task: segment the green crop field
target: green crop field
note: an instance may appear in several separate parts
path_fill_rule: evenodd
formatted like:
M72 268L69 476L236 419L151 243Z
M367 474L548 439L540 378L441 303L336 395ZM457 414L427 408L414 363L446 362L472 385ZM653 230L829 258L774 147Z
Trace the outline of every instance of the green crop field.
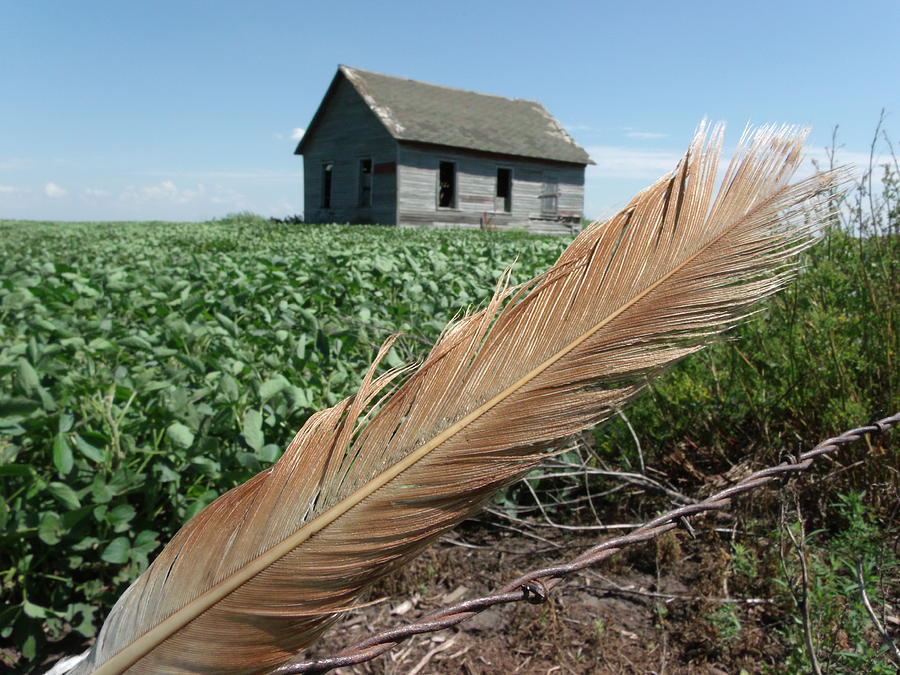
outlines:
M217 496L272 463L310 414L352 393L382 341L393 332L404 333L386 359L384 368L420 358L450 318L488 298L500 274L512 264L514 283L550 266L569 240L513 233L420 230L328 225L279 225L245 215L207 223L45 223L0 221L0 629L7 663L34 663L56 650L73 649L95 633L108 607L177 528ZM696 475L718 473L748 458L762 463L891 410L897 403L897 235L884 226L864 238L848 227L836 227L808 254L798 282L735 332L739 340L715 347L680 364L629 409L630 421L643 439L646 459L690 456ZM861 490L878 475L887 487L868 496L874 522L888 512L884 501L896 486L896 452L889 444L873 462L842 472L827 485L833 491ZM637 461L629 429L616 418L596 435L595 457L631 469ZM619 493L616 509L643 516L655 503L630 501ZM669 476L682 489L689 489L689 471ZM528 496L512 487L502 498L516 502ZM827 501L815 514L828 526Z
M522 280L549 266L568 243L560 238L485 233L326 226L287 227L241 218L225 222L198 224L132 223L0 223L0 452L3 609L0 619L4 639L13 638L28 659L36 655L44 640L71 629L86 637L95 634L98 606L107 606L178 527L214 498L271 463L311 413L352 393L382 341L396 330L407 334L385 359L387 367L419 358L452 316L487 299L503 269L515 263L513 278Z

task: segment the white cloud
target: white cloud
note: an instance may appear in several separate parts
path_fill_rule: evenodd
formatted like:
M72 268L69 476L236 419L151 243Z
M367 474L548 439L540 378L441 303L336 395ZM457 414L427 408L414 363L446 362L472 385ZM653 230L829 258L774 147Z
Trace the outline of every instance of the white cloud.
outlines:
M199 185L194 189L179 189L172 180L164 180L160 184L140 187L128 186L119 196L120 200L133 203L154 202L169 202L179 204L185 204L206 193L203 185Z
M247 199L242 193L227 187L217 184L210 188L201 183L189 188L180 188L171 180L165 180L157 184L146 186L127 186L118 196L118 201L135 206L158 204L184 205L189 204L197 205L205 203L223 205L239 210L247 208Z
M598 164L586 167L588 174L600 178L646 179L654 180L673 170L683 155L683 151L658 150L606 145L595 145L586 148L590 156ZM814 173L813 162L821 168L828 168L830 161L828 148L817 146L808 146L803 149L806 159L798 172L798 177ZM834 160L836 166L849 165L858 176L869 167L870 153L838 150ZM894 160L890 154L876 154L871 158L875 179L881 179L883 164L893 164ZM723 159L727 159L732 151L726 148L723 152Z
M247 208L247 204L246 197L237 191L220 185L215 185L210 197L210 202L217 205L225 205L240 210Z
M837 150L834 154L834 166L851 165L855 171L860 172L867 170L871 161L875 176L880 177L882 172L881 167L886 164L894 165L895 158L888 154L875 154L871 155L867 152L860 152ZM807 146L804 150L806 156L810 163L814 163L823 169L827 168L831 161L830 154L832 149L819 146Z
M47 196L51 198L60 198L66 196L69 191L53 182L49 182L44 186L44 191Z
M676 168L683 155L683 151L657 150L598 145L585 148L597 164L586 168L585 203L586 215L605 219L624 207L633 195ZM805 157L794 178L799 179L812 175L817 168L824 169L830 165L829 148L811 145L804 148ZM861 180L870 165L869 152L844 150L839 149L834 159L835 166L849 166L855 181ZM882 190L883 164L894 165L895 159L889 154L882 152L871 157L873 193L880 194ZM735 148L731 147L723 149L721 171Z
M111 193L107 190L91 188L86 188L81 191L79 198L81 201L90 202L103 199L110 197Z
M588 166L587 171L591 176L606 178L624 178L655 179L674 169L683 153L670 151L637 149L614 146L589 146L587 150L592 159L596 162L596 166Z
M289 172L266 169L250 169L239 171L206 171L152 170L140 171L139 175L155 177L161 177L165 176L167 180L180 179L202 181L230 181L235 180L245 182L260 182L268 184L275 183L287 183L296 184L298 180L298 175L296 171Z
M653 132L633 130L629 128L626 128L626 136L630 138L645 140L649 140L665 138L668 134L657 132Z
M273 217L283 218L295 215L299 212L298 211L293 203L283 198L262 208L261 211L262 215L265 215Z
M303 136L306 130L302 128L293 128L289 135L287 137L294 141L299 141ZM275 139L280 141L284 140L287 136L283 133L277 132L273 135Z
M0 184L0 194L10 194L22 191L21 189L13 186L5 185Z

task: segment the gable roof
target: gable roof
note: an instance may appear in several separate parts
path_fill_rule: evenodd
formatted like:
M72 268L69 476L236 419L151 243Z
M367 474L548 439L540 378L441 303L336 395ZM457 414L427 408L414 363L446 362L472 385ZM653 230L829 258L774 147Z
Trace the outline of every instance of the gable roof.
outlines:
M399 141L427 143L492 153L550 160L586 165L595 163L539 102L521 99L513 99L425 83L353 68L341 65L295 153L303 154L304 142L322 114L326 103L340 78L346 78L393 137Z

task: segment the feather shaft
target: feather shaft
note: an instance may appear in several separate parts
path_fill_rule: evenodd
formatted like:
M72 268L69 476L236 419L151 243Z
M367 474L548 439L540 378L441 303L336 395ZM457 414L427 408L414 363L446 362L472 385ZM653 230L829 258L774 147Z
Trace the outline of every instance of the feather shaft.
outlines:
M605 224L592 226L576 239L549 271L517 289L507 289L505 275L487 306L446 330L420 368L389 396L373 401L401 372L374 377L375 368L391 344L383 346L355 396L310 418L275 466L217 500L182 529L114 608L90 658L77 672L251 672L278 664L317 637L336 613L353 604L366 587L414 556L424 545L477 509L494 491L530 470L554 442L604 417L640 390L648 375L702 347L709 338L750 313L749 305L782 287L790 275L789 259L809 244L814 225L785 225L793 207L820 190L834 175L786 184L799 160L800 133L767 129L745 137L714 196L722 129L715 129L707 147L702 128L678 169L637 196L628 207Z

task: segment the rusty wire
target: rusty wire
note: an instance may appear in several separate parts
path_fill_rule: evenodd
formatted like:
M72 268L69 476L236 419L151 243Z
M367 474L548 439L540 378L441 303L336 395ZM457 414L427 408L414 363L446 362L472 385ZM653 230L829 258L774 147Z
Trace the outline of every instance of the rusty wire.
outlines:
M374 634L332 657L306 660L296 659L287 662L271 672L278 675L305 673L323 673L337 668L366 662L390 650L406 639L414 635L441 630L456 625L492 606L521 601L537 604L543 603L550 592L565 576L581 570L613 555L629 545L647 541L680 526L690 527L686 519L707 512L724 509L734 497L789 474L806 470L816 457L832 453L841 446L854 442L866 435L884 433L900 422L899 412L871 424L847 431L840 435L826 440L795 458L794 462L786 462L754 472L735 484L701 501L671 510L638 527L629 534L607 540L585 551L568 562L530 571L493 593L437 610L411 623Z

